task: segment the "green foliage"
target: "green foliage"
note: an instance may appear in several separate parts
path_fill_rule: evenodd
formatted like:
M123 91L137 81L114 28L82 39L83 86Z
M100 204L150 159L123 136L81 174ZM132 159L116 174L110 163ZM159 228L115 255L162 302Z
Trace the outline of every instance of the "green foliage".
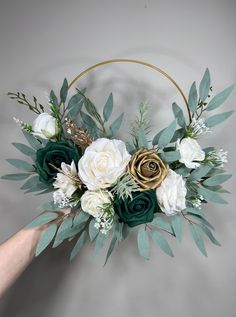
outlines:
M148 143L145 132L143 128L144 127L140 127L138 133L138 146L139 150L141 148L148 148Z
M232 175L226 174L217 174L219 175L215 175L207 179L203 182L204 185L209 186L215 186L221 184L225 182L232 177Z
M57 231L57 233L55 237L54 242L52 247L54 248L58 246L65 240L63 238L66 232L67 235L68 230L69 232L73 224L72 218L69 216L70 217L65 217L61 223Z
M210 240L212 243L218 246L222 246L221 245L216 239L209 228L202 223L201 222L198 226L200 229L201 227L201 229Z
M211 128L221 123L231 116L232 115L234 111L229 111L225 112L222 112L224 113L214 115L206 119L205 124L208 128Z
M114 249L117 243L117 238L115 234L114 233L110 243L107 253L106 258L104 265L104 266L106 265L108 260Z
M85 231L83 231L76 243L73 249L72 250L70 257L70 260L73 260L85 244L87 240L87 232Z
M191 86L188 98L188 105L192 113L195 113L197 109L198 103L198 95L195 81Z
M60 91L60 98L62 103L66 103L65 102L67 98L68 90L68 82L66 78L65 78L63 82L63 84Z
M204 197L206 201L211 202L209 201L216 203L223 204L227 204L227 202L217 193L216 192L203 187L199 187L198 189L198 193Z
M221 92L219 93L211 99L207 106L207 111L215 110L217 108L223 104L232 92L235 86L236 85L232 85L230 86Z
M180 159L180 155L179 151L169 151L167 152L162 152L160 155L162 160L163 160L168 163L171 163L179 160Z
M80 111L80 113L83 124L84 129L88 131L91 136L95 139L97 138L98 134L99 134L97 125L93 118L82 111Z
M37 207L38 210L42 211L49 210L53 211L57 211L61 209L59 206L52 201L50 202L44 203Z
M34 171L34 167L30 164L29 163L19 159L6 159L6 161L15 167L21 170L28 172L32 172Z
M152 230L151 232L151 236L156 245L160 247L162 251L166 253L168 255L172 257L174 256L174 255L170 247L168 242L167 241L160 233L155 230Z
M207 253L205 248L205 244L201 234L200 233L197 226L192 223L189 223L189 228L194 241L198 248L201 252L201 253L207 257Z
M41 235L38 243L36 249L35 255L37 256L44 251L51 242L53 239L56 233L57 229L57 225L56 224L52 224L44 230Z
M182 109L175 103L173 103L172 106L172 110L179 126L183 128L186 126L186 123L184 115Z
M25 106L29 108L29 110L33 111L34 113L39 114L42 112L44 112L44 107L41 105L43 104L38 103L37 98L33 96L33 103L32 103L27 99L25 94L24 93L16 92L18 93L9 92L8 94L9 98L15 100L20 104Z
M149 242L149 238L147 233L143 226L139 229L137 238L138 248L140 255L144 257L145 259L149 259L149 248L150 250Z
M149 112L149 108L147 103L141 103L139 106L139 111L137 116L133 124L132 123L132 128L131 135L133 136L135 145L139 147L139 148L142 147L147 148L147 136L150 132L151 125L150 124ZM140 147L140 143L142 144Z
M30 147L24 144L18 143L12 143L13 146L17 148L20 152L27 156L31 157L34 161L35 159L36 154L35 150L34 150Z
M108 232L107 234L104 234L100 232L99 233L96 238L95 243L94 253L97 254L104 246L107 241L107 240L109 236Z
M123 112L118 118L113 121L113 122L109 127L108 136L111 138L117 133L121 126L123 120L124 114Z
M67 116L68 118L73 119L77 117L77 116L81 110L83 105L84 98L78 91L76 94L72 96L68 103L67 110L68 111ZM81 91L84 92L85 92L85 89Z
M96 221L94 218L90 221L89 226L89 236L91 241L93 241L97 236L99 232L99 229L98 229L94 226L96 222Z
M105 105L104 104L103 113L103 117L105 122L107 122L109 119L112 113L113 107L113 97L112 92L109 96L107 101Z
M166 222L161 218L157 216L155 216L152 222L150 223L154 226L169 233L174 236L175 235L172 227L168 222Z
M206 164L207 165L202 165L193 171L190 175L189 180L199 180L203 178L203 177L207 175L212 168L213 166Z
M2 179L9 180L18 181L27 179L31 174L29 173L16 173L14 174L7 174L0 177Z
M173 229L173 230L178 241L181 242L182 238L182 219L180 215L177 214L171 217L171 222Z
M139 191L140 187L139 186L135 181L133 177L128 173L126 173L120 177L115 185L111 190L111 191L114 195L118 195L119 198L123 200L127 200L125 199L130 198L132 199L132 193L138 191Z
M154 145L158 145L159 148L162 148L169 144L172 139L174 134L176 130L177 125L177 121L175 119L168 127L164 129L155 136L154 136L152 144Z
M28 132L23 130L24 131L22 131L26 139L33 149L37 150L41 148L42 148L42 146L41 142L36 139L33 135Z
M50 99L50 103L54 105L54 106L58 108L59 106L58 100L53 90L50 91L50 97L49 95Z
M25 227L28 228L38 227L48 223L58 218L59 214L57 213L49 212L45 212L37 217L30 223Z
M208 96L210 90L211 82L210 76L209 69L207 68L202 79L200 83L199 90L199 96L201 100L202 101L204 102Z

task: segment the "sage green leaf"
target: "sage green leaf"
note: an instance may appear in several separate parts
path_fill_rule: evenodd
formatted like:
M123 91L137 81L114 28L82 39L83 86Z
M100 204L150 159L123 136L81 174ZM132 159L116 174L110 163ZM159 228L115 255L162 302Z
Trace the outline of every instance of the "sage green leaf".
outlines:
M212 243L218 246L222 246L221 245L216 239L209 228L206 226L202 224L199 224L198 227L202 229L202 230L208 237Z
M24 144L18 143L12 143L13 146L17 148L20 152L27 156L31 157L34 161L35 160L36 152L30 147Z
M205 124L208 128L214 127L215 126L221 123L231 116L232 115L234 111L232 110L233 111L222 112L224 113L214 115L206 119Z
M221 92L219 93L211 99L207 106L207 111L210 111L215 109L222 105L226 100L232 92L235 86L236 85L232 85L230 86Z
M39 176L37 175L35 176L33 176L26 181L20 188L20 189L25 190L32 188L30 187L35 187L35 184L39 183Z
M24 130L22 130L23 133L28 142L32 147L33 148L36 150L40 149L41 147L42 149L42 146L40 142L31 134L28 132Z
M154 230L152 230L151 233L152 238L156 245L160 247L162 251L166 253L168 255L172 257L174 257L174 255L166 239L158 232Z
M38 210L43 211L47 210L56 211L57 211L63 208L61 208L56 204L52 201L50 202L44 203L37 207Z
M46 249L49 244L50 244L54 237L56 233L57 229L57 225L55 224L51 224L50 226L45 229L41 235L38 243L36 249L35 255L37 256Z
M193 214L197 215L202 216L202 210L201 209L188 206L187 205L186 210L187 212Z
M122 232L124 224L123 222L119 223L121 222L115 222L114 227L114 233L117 238L118 242L121 242L123 238L123 230Z
M187 177L189 174L191 170L192 169L190 169L185 166L181 166L181 167L175 170L176 173L183 176L183 177Z
M91 118L93 117L91 117L82 111L80 111L81 118L83 122L83 125L86 130L88 130L89 134L96 139L97 138L98 130L96 122Z
M16 173L14 174L7 174L0 177L1 179L10 180L18 181L26 179L32 174L28 173Z
M200 83L199 90L199 96L201 100L202 101L204 102L208 96L210 90L211 82L210 76L209 69L207 68L202 79Z
M227 202L217 193L208 189L203 187L199 187L198 189L198 193L203 196L205 200L209 202L210 201L216 203L223 204L227 204Z
M48 185L45 184L39 181L38 183L34 183L31 187L26 190L25 193L28 193L40 191L47 189L48 189Z
M138 248L140 255L146 259L149 259L149 238L147 233L143 226L141 227L138 232L137 240L138 246Z
M66 103L65 102L67 98L68 90L68 82L66 78L65 78L63 82L63 84L60 91L60 98L62 102L62 103Z
M226 174L217 174L219 175L215 175L209 178L203 182L204 185L209 186L215 186L221 184L225 182L232 177L232 175Z
M167 222L166 222L161 218L157 216L156 216L151 223L154 226L165 231L166 231L171 234L174 235L173 229L172 229L171 225Z
M89 214L84 212L84 211L81 210L80 212L77 212L73 220L73 226L81 225L86 223L88 220L90 216Z
M177 121L175 119L168 127L163 130L159 137L158 141L158 145L161 149L162 148L169 144L176 130L177 125Z
M107 101L103 109L103 115L104 121L108 121L112 113L113 107L113 97L112 92L109 96Z
M196 86L196 82L194 82L191 87L190 90L188 98L188 105L192 113L195 113L197 109L198 103L198 95Z
M50 95L50 101L57 109L59 106L58 100L53 90L51 90Z
M117 133L121 126L123 120L124 114L123 112L110 126L109 129L109 136L112 137Z
M206 164L207 165L202 165L193 171L190 175L189 180L199 180L208 174L208 173L212 168L213 166Z
M113 236L108 249L105 262L104 265L104 266L106 265L108 260L114 249L116 245L117 241L117 238L114 234Z
M212 176L216 175L227 172L222 168L212 168L206 176L208 177L212 177Z
M52 247L54 248L60 245L64 240L65 239L63 239L66 232L71 229L72 225L73 222L71 217L66 217L61 223L57 231L56 238L55 236L54 242Z
M140 127L138 131L138 144L139 148L146 148L147 150L148 146L148 143L145 132L143 128L144 127Z
M171 217L171 222L173 229L173 230L178 241L181 242L182 238L182 220L181 216L176 214Z
M170 151L166 152L161 153L161 155L160 155L162 160L168 163L173 163L171 162L178 161L180 159L180 155L179 151Z
M48 212L46 213L44 213L35 218L32 222L28 224L25 228L31 228L40 226L48 223L58 218L59 214L58 213Z
M183 138L185 135L185 128L179 128L181 129L177 129L174 134L170 142L172 143L177 141L179 139Z
M34 167L30 164L22 160L18 159L6 159L6 161L12 165L17 168L25 171L30 172L34 171Z
M179 126L184 128L186 125L186 123L184 115L182 109L175 103L173 103L172 106L172 110L174 114L176 119Z
M204 225L209 227L210 229L215 230L214 228L207 219L204 218L203 215L199 215L190 213L188 211L188 214L195 218L197 220Z
M73 260L75 257L80 251L85 244L87 240L87 232L85 231L83 231L76 243L73 249L72 250L70 257L70 260Z
M130 227L126 224L124 223L122 230L122 236L124 241L128 236L131 230L132 230L131 227Z
M204 241L200 233L197 229L197 228L194 224L190 223L189 222L189 227L190 231L195 243L200 251L201 251L201 253L207 257L207 253L205 247Z
M136 148L132 141L131 140L126 143L126 147L129 153L132 154L136 151Z
M92 219L89 224L89 236L91 241L93 241L97 236L99 232L99 229L98 229L94 226L96 222L96 220L94 219Z
M70 117L68 118L73 119L78 115L82 108L84 99L79 93L76 93L76 94L72 96L68 103L67 111L68 110L70 111L67 113L67 117Z
M96 254L102 249L106 242L109 236L108 232L107 234L104 234L100 232L99 233L96 238L95 242L95 246L94 253Z

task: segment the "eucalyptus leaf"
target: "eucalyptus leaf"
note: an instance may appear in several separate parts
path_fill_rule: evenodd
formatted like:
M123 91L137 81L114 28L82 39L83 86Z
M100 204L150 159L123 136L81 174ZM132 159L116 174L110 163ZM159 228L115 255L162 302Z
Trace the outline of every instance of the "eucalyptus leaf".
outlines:
M213 166L206 164L204 165L202 165L193 171L190 175L189 180L199 180L206 176L210 170L211 170Z
M58 218L59 214L57 213L48 212L44 213L35 218L32 222L27 225L26 228L31 228L36 227L49 223L49 222L54 220Z
M207 68L202 79L200 83L199 90L199 96L201 100L202 101L204 102L208 96L210 90L211 82L210 76L209 69Z
M112 92L109 96L107 101L103 109L103 115L104 121L108 121L112 113L113 107L113 97Z
M188 212L189 215L193 217L200 222L199 223L199 224L203 224L203 225L208 227L212 230L215 230L213 226L211 224L207 219L202 216L204 215L199 215L190 213Z
M57 229L57 225L56 224L52 224L44 230L41 235L38 243L36 249L35 255L37 256L46 249L49 244L50 244L54 237L56 233Z
M181 216L176 214L171 217L171 222L173 229L173 230L178 241L181 242L182 238L182 220Z
M109 137L112 137L117 133L121 126L123 120L124 114L123 112L110 126L109 129Z
M61 209L59 206L52 201L50 202L44 203L37 207L38 210L42 211L49 210L53 211L57 211Z
M68 118L73 119L78 115L82 108L83 104L83 100L84 100L83 96L82 96L78 93L74 95L73 95L69 101L68 104L67 110L69 110L68 114L67 112L67 117L70 117Z
M176 119L179 126L183 128L186 126L186 123L184 115L182 109L175 103L173 103L172 106L172 110L174 114Z
M95 242L95 246L94 253L96 254L102 249L106 242L109 236L108 232L107 234L102 234L104 233L99 232L98 236L96 238Z
M179 139L183 138L185 135L185 128L179 128L181 129L177 129L174 134L170 142L172 143L177 141Z
M86 130L88 130L89 134L96 139L98 134L98 130L96 122L93 120L94 119L82 111L80 111L81 118L83 122L83 125Z
M27 156L31 157L34 161L35 159L36 154L35 150L34 150L30 147L24 144L18 143L12 143L13 146L17 148L20 152Z
M190 173L191 169L190 169L185 166L182 166L175 170L176 173L184 177L187 177Z
M171 234L174 235L173 229L172 229L171 225L167 222L166 222L161 218L157 216L155 216L152 222L150 223L154 226L165 231L166 231Z
M87 232L85 231L83 231L76 243L73 249L72 250L70 257L70 260L73 260L80 251L85 244L87 240Z
M232 110L233 111L222 112L224 113L214 115L206 119L205 124L208 128L211 128L221 123L231 116L232 115L234 111Z
M34 171L34 167L30 164L22 160L18 159L6 159L6 161L15 167L19 169L23 170L27 172L32 172Z
M177 121L175 119L168 127L163 130L159 137L158 142L158 147L162 148L169 144L176 130L177 125Z
M201 216L202 216L202 210L201 209L188 206L186 206L186 210L188 213L195 214Z
M72 225L73 222L71 217L66 217L61 223L57 231L56 238L55 236L54 242L52 247L54 248L58 246L64 241L63 237L66 232L71 229Z
M180 159L180 155L179 151L168 151L170 152L165 152L161 153L161 159L168 163L171 163L179 160Z
M126 147L129 153L132 154L136 151L136 148L131 139L130 142L129 140L126 144Z
M50 101L57 109L59 106L58 100L53 90L51 90L50 95Z
M93 241L97 236L99 232L99 228L98 230L95 226L96 220L94 218L90 221L89 226L89 236L91 241Z
M144 127L140 127L138 131L138 144L139 148L146 148L147 150L148 146L148 143L145 132L143 128Z
M22 130L23 133L28 142L32 147L33 148L36 150L40 149L41 147L42 149L42 146L40 142L31 134L28 132L24 130Z
M108 249L105 262L104 265L104 266L106 265L108 260L114 249L116 245L117 241L117 238L114 234L113 236Z
M204 197L206 201L210 201L216 203L223 204L227 204L227 203L220 195L215 192L203 187L199 187L198 189L198 193Z
M60 98L62 102L62 103L66 103L65 102L67 98L68 90L68 82L66 78L65 78L63 82L63 84L60 91Z
M219 93L211 99L207 106L207 111L210 111L215 109L222 105L226 100L232 92L235 86L236 85L232 85L230 86L221 92Z
M141 227L138 232L137 241L138 244L138 248L140 255L146 259L149 259L149 247L150 249L149 242L149 238L147 233L143 226Z
M189 227L190 231L195 243L200 251L201 251L201 253L207 257L207 253L205 247L204 241L200 233L197 229L197 228L194 224L190 223L189 222Z
M84 211L81 210L80 212L77 212L73 220L73 226L81 225L85 224L88 220L90 216L89 214L84 212Z
M29 173L16 173L14 174L7 174L0 177L1 179L10 180L18 181L27 179L31 174Z
M203 182L204 185L209 186L215 186L221 184L225 182L232 177L232 175L226 174L217 174L219 175L215 175L209 178Z
M174 257L174 255L166 239L158 232L154 230L152 230L151 233L152 238L156 245L160 247L162 251L166 253L168 255L172 257Z
M201 229L208 237L212 243L218 246L222 246L221 245L216 239L209 228L208 227L203 225L204 224L199 224L198 227L201 228Z
M192 113L195 113L197 109L198 101L198 95L196 86L196 82L194 82L191 87L190 90L188 98L188 105Z

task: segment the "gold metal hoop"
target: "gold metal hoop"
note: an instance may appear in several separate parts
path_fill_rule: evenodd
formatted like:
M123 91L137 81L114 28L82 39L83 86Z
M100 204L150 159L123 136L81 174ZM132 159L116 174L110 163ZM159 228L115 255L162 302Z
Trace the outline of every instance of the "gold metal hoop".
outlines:
M156 66L149 63L137 60L131 59L113 59L109 60L106 60L99 63L93 65L84 70L71 81L68 87L70 89L75 83L77 81L83 76L90 71L96 68L107 64L125 62L139 64L150 68L153 69L161 74L174 84L183 99L188 112L189 119L191 122L191 115L187 99L185 95L180 87L175 80L164 71Z

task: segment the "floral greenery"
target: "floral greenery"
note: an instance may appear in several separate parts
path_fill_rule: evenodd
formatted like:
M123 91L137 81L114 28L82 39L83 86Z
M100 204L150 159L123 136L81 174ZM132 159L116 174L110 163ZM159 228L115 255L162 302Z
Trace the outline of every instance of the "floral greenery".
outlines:
M158 131L150 142L148 136L151 130L147 103L140 104L136 119L131 128L130 138L125 147L124 142L114 139L123 121L124 113L111 121L113 109L113 95L109 94L101 115L92 101L85 95L86 89L76 91L74 95L68 96L68 81L64 79L58 98L52 90L49 95L49 114L45 116L45 107L39 103L34 96L32 104L23 93L8 93L9 97L26 106L38 116L32 125L17 119L28 144L13 143L14 147L28 157L27 161L16 159L7 159L9 163L23 172L4 175L1 179L20 181L25 181L21 188L25 193L34 192L39 195L53 191L54 201L42 204L38 210L46 211L33 220L27 227L33 227L47 224L39 241L36 251L37 256L52 242L52 247L56 247L66 240L76 240L70 259L75 257L88 240L94 244L95 254L109 242L105 264L116 246L126 238L132 228L138 226L137 237L138 252L147 260L150 256L150 238L163 252L172 257L173 253L166 237L169 236L181 242L183 234L183 222L187 221L193 240L203 255L207 255L204 237L208 238L214 245L220 245L213 234L214 228L205 217L203 209L209 202L226 204L222 194L227 193L222 184L231 177L223 168L227 160L227 153L223 149L211 147L202 149L198 141L203 136L211 132L212 128L226 120L234 111L229 111L212 115L207 115L222 106L233 90L233 85L212 97L213 91L209 70L207 68L198 88L195 81L191 86L187 101L191 116L189 124L180 106L175 103L172 104L174 119L165 129ZM105 170L107 178L103 178L102 187L95 191L89 191L82 179L82 171L77 164L84 155L88 155L91 144L96 147L96 154L91 159L90 170L98 175ZM110 151L104 154L99 152L101 144ZM70 212L65 214L59 209L69 206ZM107 176L113 174L116 170L116 180ZM92 169L98 159L97 171ZM87 197L93 196L95 200L90 202ZM112 169L108 168L112 158ZM86 168L86 161L81 168ZM155 182L151 181L155 176Z

